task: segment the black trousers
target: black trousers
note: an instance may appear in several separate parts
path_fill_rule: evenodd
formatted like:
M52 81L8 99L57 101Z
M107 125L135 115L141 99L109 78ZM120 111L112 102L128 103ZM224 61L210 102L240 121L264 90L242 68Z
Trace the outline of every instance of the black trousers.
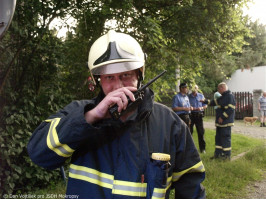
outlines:
M198 136L199 148L201 152L205 150L206 148L206 143L204 137L205 129L204 131L203 122L203 114L199 113L191 113L190 120L191 118L190 131L192 135L193 133L193 128L195 124Z
M179 115L178 115L186 124L189 128L190 125L190 119L189 114L181 114Z

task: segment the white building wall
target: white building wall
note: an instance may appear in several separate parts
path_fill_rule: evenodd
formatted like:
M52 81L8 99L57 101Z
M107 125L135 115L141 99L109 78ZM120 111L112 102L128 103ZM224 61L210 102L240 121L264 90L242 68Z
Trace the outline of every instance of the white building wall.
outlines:
M224 81L227 83L229 90L231 90L233 92L253 92L253 90L262 89L260 90L266 91L266 66L258 66L260 67L255 67L251 70L252 69L245 69L243 70L239 69L234 72L231 77L231 79Z

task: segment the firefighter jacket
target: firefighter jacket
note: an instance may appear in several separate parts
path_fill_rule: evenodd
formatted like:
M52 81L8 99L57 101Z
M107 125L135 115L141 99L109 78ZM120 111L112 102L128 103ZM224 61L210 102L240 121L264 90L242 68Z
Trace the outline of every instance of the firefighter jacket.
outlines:
M205 191L201 184L205 177L205 169L193 142L191 135L187 127L177 115L167 107L153 101L153 93L150 89L146 88L143 102L139 106L137 111L124 122L119 120L107 119L103 120L91 125L86 122L84 117L84 113L93 108L102 100L103 94L92 100L73 101L62 110L51 116L41 124L34 132L28 144L28 152L30 157L34 163L47 169L54 169L60 167L71 156L71 163L69 169L69 174L66 197L72 197L68 195L78 195L79 198L95 198L99 199L106 198L167 198L171 188L175 188L175 198L205 198ZM167 168L165 165L155 162L151 158L151 153L161 153L170 154L171 157L170 162L171 166Z
M234 97L231 93L230 90L228 90L221 95L218 99L215 99L211 101L209 100L207 100L203 103L208 103L208 105L213 106L217 106L216 113L216 122L215 122L217 127L225 127L232 126L234 125L235 111L235 101ZM223 123L221 124L218 123L218 119L221 117L223 119Z

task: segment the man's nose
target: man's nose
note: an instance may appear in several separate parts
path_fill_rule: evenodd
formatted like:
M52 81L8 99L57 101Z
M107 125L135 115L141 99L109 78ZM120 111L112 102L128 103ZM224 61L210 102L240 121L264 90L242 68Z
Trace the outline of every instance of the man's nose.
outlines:
M116 77L114 82L113 83L113 88L114 90L118 89L122 87L124 87L122 80L121 81L120 77Z

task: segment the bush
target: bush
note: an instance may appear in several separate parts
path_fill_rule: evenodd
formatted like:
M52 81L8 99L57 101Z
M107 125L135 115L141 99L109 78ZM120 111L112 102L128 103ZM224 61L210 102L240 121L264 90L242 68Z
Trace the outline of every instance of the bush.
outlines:
M30 137L35 128L48 116L63 106L58 106L66 103L61 100L67 101L70 99L66 97L58 94L59 98L55 98L51 91L44 96L36 98L31 90L29 90L24 94L24 98L18 98L18 94L14 93L9 94L5 97L12 97L9 101L13 103L6 103L2 110L2 114L0 132L1 132L0 139L0 184L0 198L5 194L17 194L22 193L36 189L46 187L50 184L51 181L56 182L60 179L60 174L59 169L57 170L49 171L35 165L30 159L27 153L27 145ZM55 102L55 99L60 99L62 102Z

